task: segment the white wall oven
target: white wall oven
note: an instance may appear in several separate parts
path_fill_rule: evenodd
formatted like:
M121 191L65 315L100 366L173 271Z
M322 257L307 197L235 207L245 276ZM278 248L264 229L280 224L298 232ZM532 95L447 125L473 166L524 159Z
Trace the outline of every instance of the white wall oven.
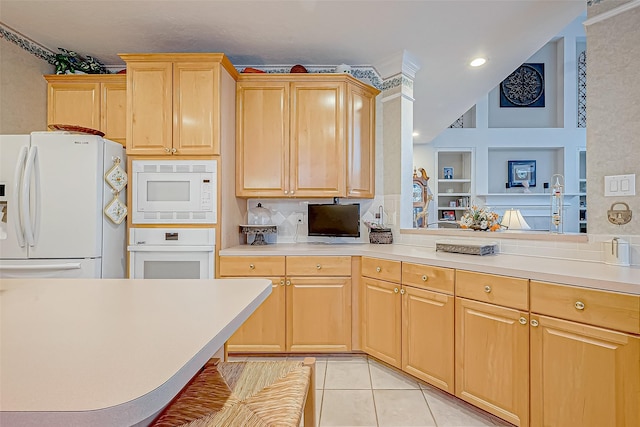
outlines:
M202 223L215 224L217 220L217 160L132 160L132 224L167 224L182 223L197 224Z
M129 235L129 277L139 279L210 279L214 278L215 229L195 228L131 228Z

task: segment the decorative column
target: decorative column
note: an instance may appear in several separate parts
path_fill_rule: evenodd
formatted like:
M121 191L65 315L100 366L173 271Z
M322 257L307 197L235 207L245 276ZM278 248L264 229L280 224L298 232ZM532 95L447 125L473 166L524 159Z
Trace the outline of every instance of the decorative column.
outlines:
M382 123L382 144L377 146L376 164L377 174L382 174L383 182L378 194L384 197L384 208L387 215L387 224L391 225L397 237L401 228L412 228L413 222L412 188L413 162L413 84L419 65L415 57L406 50L376 66L383 80L383 84L381 97L382 103L382 114L377 116Z

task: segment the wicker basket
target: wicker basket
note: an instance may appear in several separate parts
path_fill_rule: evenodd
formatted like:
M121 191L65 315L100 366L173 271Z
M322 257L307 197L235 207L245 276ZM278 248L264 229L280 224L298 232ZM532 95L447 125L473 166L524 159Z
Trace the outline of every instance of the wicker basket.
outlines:
M371 229L369 232L369 239L371 244L389 244L393 243L393 237L391 229Z

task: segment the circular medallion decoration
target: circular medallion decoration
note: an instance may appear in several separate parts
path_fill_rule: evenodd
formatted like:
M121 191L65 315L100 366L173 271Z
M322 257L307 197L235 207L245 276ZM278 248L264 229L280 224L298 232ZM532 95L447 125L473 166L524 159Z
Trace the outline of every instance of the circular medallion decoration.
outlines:
M501 94L507 103L503 103L501 98L501 106L514 106L518 107L535 106L544 106L544 74L544 64L523 64L505 79L501 84Z

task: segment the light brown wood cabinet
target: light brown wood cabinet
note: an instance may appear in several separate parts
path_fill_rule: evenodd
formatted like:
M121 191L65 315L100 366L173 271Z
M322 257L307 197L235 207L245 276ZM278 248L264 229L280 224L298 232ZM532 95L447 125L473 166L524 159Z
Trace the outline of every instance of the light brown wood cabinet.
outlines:
M454 393L454 269L442 268L402 262L402 269L402 370L447 392Z
M282 275L272 278L273 288L272 293L268 298L240 328L228 342L228 351L235 352L346 352L351 350L351 257L326 257L288 256L285 263L285 257L220 257L220 277L264 277L270 275Z
M235 84L237 72L225 56L219 53L188 54L123 54L119 56L127 63L127 155L215 155L220 154L223 85ZM232 76L231 81L223 76Z
M531 426L555 426L578 425L587 427L608 426L640 426L640 337L638 333L640 309L640 296L614 293L533 281L531 281Z
M374 197L374 162L375 96L380 92L347 75L276 75L242 74L237 84L236 151L237 173L236 196L244 197Z
M402 300L400 292L402 286L398 283L379 280L364 276L361 281L363 297L362 317L361 321L362 343L363 351L397 368L401 368L402 362Z
M58 124L74 125L102 131L106 138L125 145L126 139L126 76L119 74L92 74L88 75L44 75L48 83L47 125Z
M369 354L416 377L453 394L454 386L454 270L364 257L362 261L362 285L363 301L362 320L363 350Z
M529 317L528 306L518 307L523 301L528 302L528 280L463 271L457 270L456 275L455 364L455 395L460 398L517 426L529 426Z

